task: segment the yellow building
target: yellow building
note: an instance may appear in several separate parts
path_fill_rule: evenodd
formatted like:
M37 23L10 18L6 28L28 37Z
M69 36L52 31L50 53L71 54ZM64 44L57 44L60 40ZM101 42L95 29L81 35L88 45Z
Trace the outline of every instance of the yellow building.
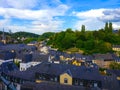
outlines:
M72 76L70 70L67 70L66 72L60 75L60 84L72 85Z

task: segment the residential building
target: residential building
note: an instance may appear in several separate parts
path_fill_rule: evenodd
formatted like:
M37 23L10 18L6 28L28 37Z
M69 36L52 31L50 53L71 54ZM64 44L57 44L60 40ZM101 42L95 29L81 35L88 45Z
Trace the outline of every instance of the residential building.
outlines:
M21 90L102 90L99 88L94 88L79 86L75 86L67 85L63 85L56 83L47 82L35 83L31 82L27 82L25 83L21 86Z
M37 41L33 41L27 44L29 46L36 46L37 45Z
M113 45L112 50L115 51L120 51L120 45Z
M98 69L96 68L87 67L83 66L79 66L69 65L62 64L46 63L42 63L40 64L30 68L25 71L19 72L21 71L15 71L7 73L4 73L4 71L1 75L8 80L15 84L16 86L21 87L21 84L25 83L26 81L39 83L44 82L49 82L54 84L54 83L62 85L78 86L83 87L97 88L104 89L109 89L110 85L109 87L107 83L108 81L111 85L114 79L115 84L115 85L111 87L113 88L117 87L119 86L114 86L119 84L117 84L117 82L116 77L111 76L113 75L105 76L104 76L100 74ZM114 89L110 89L112 90Z
M6 39L4 31L4 27L3 29L2 40L3 43L6 44Z
M115 61L114 54L106 53L108 54L94 54L93 57L92 63L94 63L98 65L100 67L105 68L109 68L110 63Z

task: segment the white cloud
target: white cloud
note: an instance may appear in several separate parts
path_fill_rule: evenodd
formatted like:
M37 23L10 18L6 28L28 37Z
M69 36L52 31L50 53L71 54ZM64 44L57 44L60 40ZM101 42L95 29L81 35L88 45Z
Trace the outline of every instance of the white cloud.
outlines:
M45 23L45 22L38 21L34 21L30 24L32 25L21 25L23 26L19 25L8 25L4 27L6 31L11 30L12 30L12 32L24 31L29 32L36 33L37 34L41 34L45 32L55 32L59 31L60 27L61 28L63 21L59 21L51 20L53 21L49 21Z
M41 33L46 32L56 32L60 29L61 29L63 22L64 21L52 20L50 21L49 21L41 23L40 21L36 21L32 22L34 24L30 27L28 27L32 30L30 31L35 31L36 33L39 32Z
M4 20L0 20L0 27L2 27L7 25L11 22L10 21L9 19L2 19Z
M115 8L117 9L107 9L103 11L103 14L105 14L101 17L99 17L100 20L105 22L109 21L114 22L119 22L120 20L120 8Z
M76 29L81 30L81 26L84 25L85 25L87 30L96 30L100 29L104 27L104 23L100 21L95 18L88 18L90 19L78 20L76 23L75 28L78 28Z
M56 7L60 5L61 4L63 3L59 0L0 0L0 7L6 8L10 8L23 9L41 9L53 7L55 6Z
M89 30L93 30L97 29L97 30L101 28L104 28L104 23L110 21L114 23L113 26L113 28L119 28L120 24L120 23L116 23L119 21L120 21L120 9L119 8L117 9L93 9L88 11L78 12L73 12L73 15L77 16L79 19L76 23L75 28L80 29L81 25L85 25L88 31Z
M8 8L0 8L0 13L1 11L0 16L2 16L6 18L9 18L7 17L12 18L24 19L31 20L44 19L48 18L52 18L53 16L57 16L58 15L59 16L64 15L67 10L68 10L68 6L64 5L59 5L59 6L53 9L52 8L50 9L36 10L30 10L26 9L22 10L22 9Z
M120 29L120 23L114 23L113 25L114 29Z
M20 9L29 9L33 8L37 5L39 0L0 0L0 6L3 7L8 7Z
M70 8L69 7L63 4L61 4L55 8L51 8L38 10L33 10L25 9L21 10L23 9L9 8L4 8L0 7L0 16L4 17L4 19L7 19L12 20L14 18L22 20L33 20L29 22L31 23L30 24L26 26L24 25L20 26L22 25L13 25L13 23L11 23L7 24L9 22L4 22L6 23L6 26L3 26L8 28L10 29L14 32L21 30L33 32L39 34L40 34L47 31L55 31L61 28L61 26L63 23L63 21L58 20L54 20L54 16L61 16L65 15L66 11ZM2 22L0 22L0 23L2 26ZM21 21L20 23L22 23Z
M73 12L73 15L77 16L77 17L85 19L88 18L95 18L100 17L104 15L103 12L105 9L91 9L93 10L79 12Z

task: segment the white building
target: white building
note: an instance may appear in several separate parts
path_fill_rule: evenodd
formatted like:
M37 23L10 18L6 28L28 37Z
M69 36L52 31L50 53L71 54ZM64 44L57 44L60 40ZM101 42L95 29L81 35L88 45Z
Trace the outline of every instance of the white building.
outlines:
M37 62L31 61L33 62L26 62L28 63L21 62L20 65L20 71L24 71L31 67L35 66L41 63L42 62Z

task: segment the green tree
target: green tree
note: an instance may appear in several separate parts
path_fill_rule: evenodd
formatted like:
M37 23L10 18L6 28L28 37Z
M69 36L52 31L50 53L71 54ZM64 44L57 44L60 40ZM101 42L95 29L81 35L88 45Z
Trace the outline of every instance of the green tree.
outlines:
M120 36L120 28L118 31L118 35Z
M76 47L82 49L80 48L84 48L84 41L83 41L79 39L79 40L76 41L76 46L75 44Z
M65 36L62 41L62 43L61 43L64 49L67 49L75 46L75 42L76 38L75 33L71 32L66 32Z
M87 50L92 50L94 47L94 40L90 39L92 40L87 40L84 45L84 48Z
M107 34L109 31L108 21L107 23L106 21L104 29Z
M85 25L82 25L81 28L81 32L84 33L85 33Z
M120 70L120 64L115 62L113 62L109 65L110 69L116 70Z
M109 22L109 33L112 33L113 27L112 28L112 24L113 23Z

